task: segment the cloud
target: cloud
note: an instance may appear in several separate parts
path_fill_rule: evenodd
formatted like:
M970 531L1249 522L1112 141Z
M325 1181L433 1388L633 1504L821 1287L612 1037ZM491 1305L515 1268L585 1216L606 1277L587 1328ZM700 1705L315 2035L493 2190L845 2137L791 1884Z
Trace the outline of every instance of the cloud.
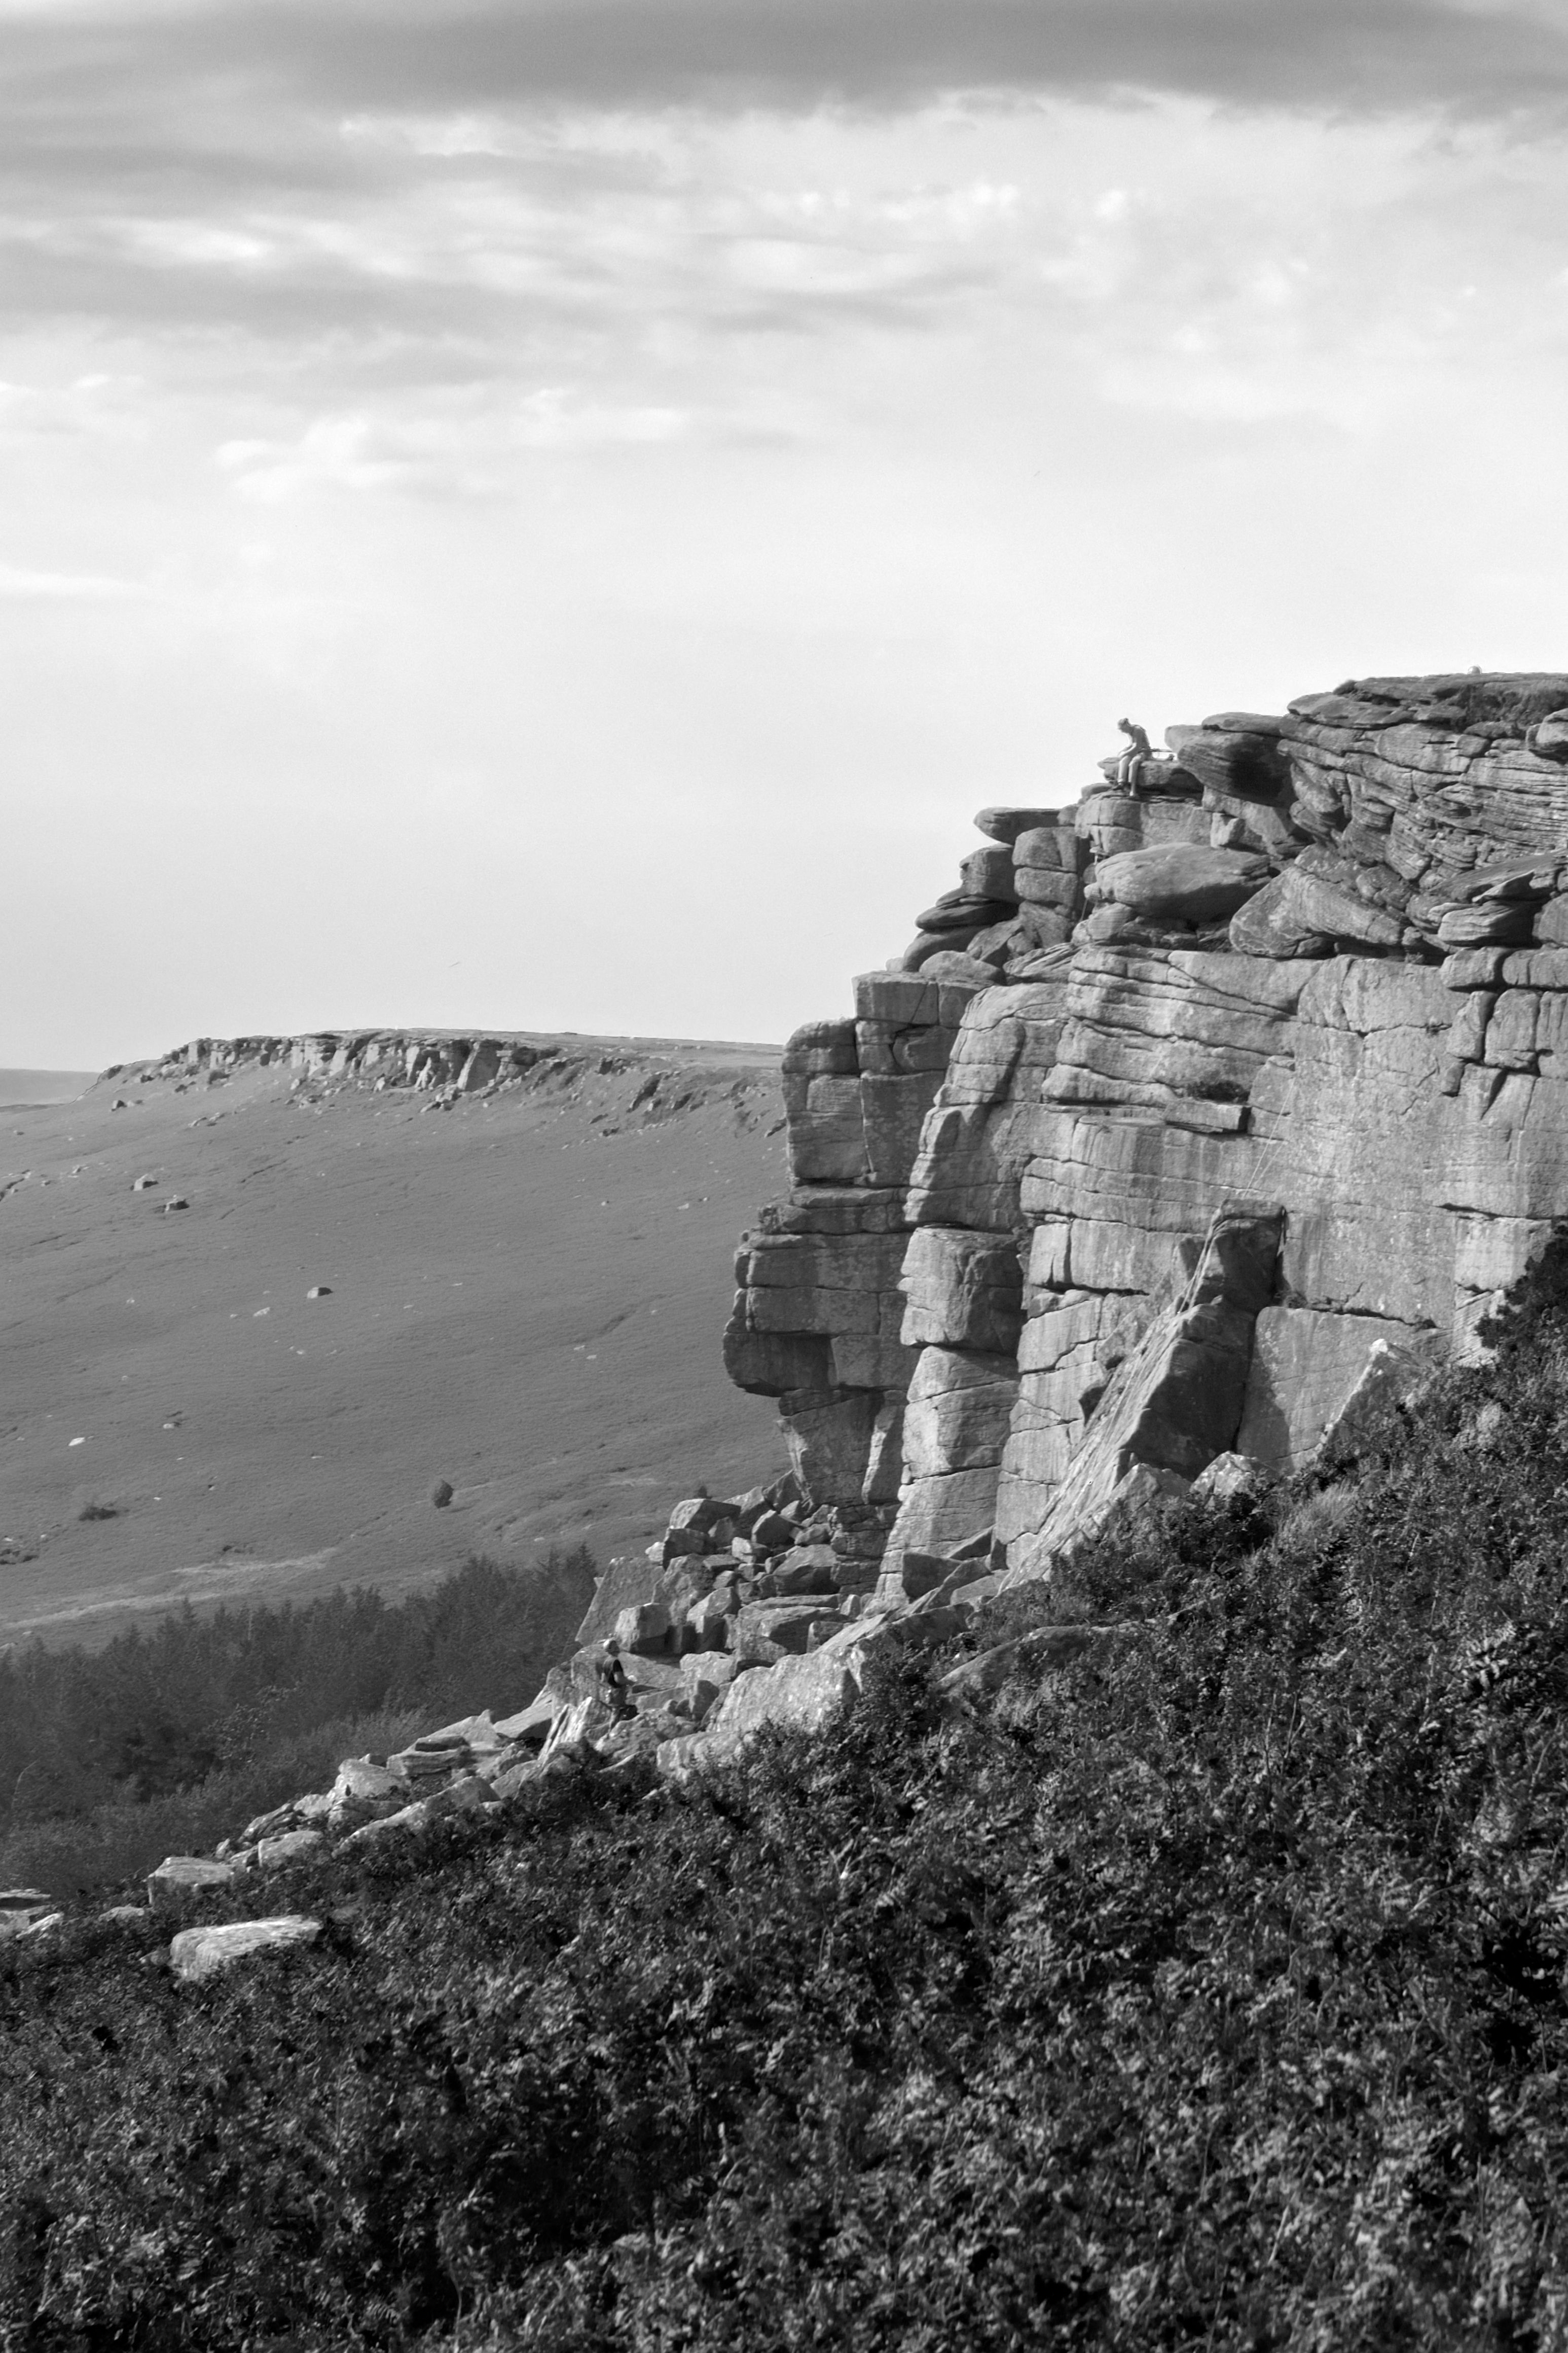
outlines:
M147 593L142 584L104 575L62 574L34 570L0 564L0 601L48 603L114 601L142 596Z
M559 348L616 305L630 333L661 311L764 330L836 320L918 323L929 307L994 285L999 255L1021 232L1020 195L999 172L961 185L854 191L727 186L700 148L757 121L898 123L952 107L1032 119L1045 101L1095 100L1126 107L1128 172L1135 176L1152 101L1343 118L1552 115L1568 102L1568 20L1524 0L0 0L0 296L13 322L76 317L196 333L233 326L261 341L395 343L458 373L502 338L539 343L536 382L555 380Z
M298 32L312 74L335 88L342 77L385 100L417 91L426 103L478 95L589 103L746 102L789 107L836 100L876 106L921 104L947 92L1100 94L1124 89L1203 96L1244 103L1384 110L1436 105L1490 112L1562 97L1568 89L1568 32L1529 6L1464 7L1437 0L526 0L503 5L409 13L389 26L378 8L374 50L349 15L314 12Z
M445 109L565 103L616 107L691 103L799 108L834 101L876 107L917 105L951 92L1101 94L1121 90L1197 95L1232 102L1361 111L1439 107L1480 113L1560 103L1568 90L1568 33L1560 10L1521 0L405 0L246 1L226 6L153 5L0 11L10 85L57 94L61 76L170 90L237 79L283 105Z
M320 415L292 438L233 440L217 448L216 461L244 500L275 505L319 491L358 493L396 491L425 496L493 499L509 488L509 459L517 452L583 453L663 446L685 438L694 420L679 409L584 400L564 388L546 387L510 403L494 393L454 404L452 413L413 417L353 412Z
M1568 19L1549 0L81 0L47 7L0 0L0 121L20 135L0 147L0 173L56 170L62 178L165 177L176 153L181 174L215 186L264 168L330 180L350 169L309 138L311 116L403 112L483 118L510 108L802 110L835 103L865 109L910 109L950 96L1018 98L1151 93L1342 113L1442 110L1470 116L1560 110L1568 95ZM475 152L471 136L446 152Z

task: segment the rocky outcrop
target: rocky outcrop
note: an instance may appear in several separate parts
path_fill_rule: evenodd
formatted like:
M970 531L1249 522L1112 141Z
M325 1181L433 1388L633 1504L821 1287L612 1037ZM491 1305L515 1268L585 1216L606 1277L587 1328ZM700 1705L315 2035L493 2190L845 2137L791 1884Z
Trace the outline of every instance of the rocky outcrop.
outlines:
M201 1094L261 1074L312 1103L347 1090L413 1095L427 1109L441 1110L461 1099L536 1092L557 1102L592 1095L599 1106L595 1123L612 1134L620 1126L647 1126L710 1103L728 1103L745 1125L774 1116L777 1048L715 1040L683 1040L524 1032L490 1033L359 1029L295 1035L262 1034L229 1039L200 1037L148 1061L110 1067L96 1083L119 1090L168 1084L174 1092ZM126 1108L137 1098L121 1092L112 1107Z
M803 1498L884 1552L882 1593L899 1591L904 1558L981 1545L1008 1577L1043 1576L1136 1472L1170 1489L1231 1451L1285 1471L1323 1445L1375 1365L1408 1384L1439 1356L1469 1349L1478 1318L1568 1207L1568 674L1354 680L1274 715L1228 712L1168 733L1166 754L1122 753L1072 809L984 809L976 822L990 845L962 859L958 886L925 911L910 950L855 984L855 1018L810 1024L784 1050L792 1191L744 1240L725 1358L742 1386L778 1398Z

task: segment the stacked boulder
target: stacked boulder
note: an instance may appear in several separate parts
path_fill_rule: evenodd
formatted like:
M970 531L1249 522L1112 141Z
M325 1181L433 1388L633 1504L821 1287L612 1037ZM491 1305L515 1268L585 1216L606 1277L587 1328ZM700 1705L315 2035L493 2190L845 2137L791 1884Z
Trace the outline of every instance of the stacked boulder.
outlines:
M1476 1321L1568 1206L1568 673L1354 680L1276 715L1228 710L1106 759L1098 783L1072 808L986 808L954 888L924 912L910 948L855 985L855 1017L799 1030L784 1052L792 1191L744 1239L725 1356L741 1386L778 1398L802 1494L886 1535L884 1597L899 1590L904 1560L988 1541L1009 1575L1043 1575L1133 1472L1183 1483L1228 1451L1284 1470L1314 1452L1376 1360L1413 1379L1437 1354L1469 1347Z

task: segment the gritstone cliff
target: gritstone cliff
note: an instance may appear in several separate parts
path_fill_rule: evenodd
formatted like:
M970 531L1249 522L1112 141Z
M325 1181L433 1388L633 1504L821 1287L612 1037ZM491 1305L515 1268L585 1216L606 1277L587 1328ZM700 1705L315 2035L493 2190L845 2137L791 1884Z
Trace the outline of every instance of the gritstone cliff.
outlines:
M894 964L855 982L855 1015L797 1030L784 1056L792 1191L744 1240L725 1363L742 1388L779 1398L795 1470L733 1499L688 1497L647 1552L609 1563L570 1658L515 1716L464 1718L394 1757L348 1759L335 1786L254 1821L212 1862L174 1857L164 1873L262 1871L331 1832L372 1840L418 1828L440 1810L495 1804L574 1758L623 1771L646 1756L675 1779L731 1757L764 1725L813 1728L853 1697L876 1651L944 1647L1002 1587L1044 1577L1119 1511L1171 1494L1231 1492L1353 1446L1360 1412L1479 1345L1478 1325L1568 1210L1568 675L1357 680L1271 716L1228 712L1104 762L1104 780L1073 808L986 808L977 848ZM1125 1628L1073 1623L1035 1629L1042 1658L1116 1641ZM943 1689L983 1683L991 1652L952 1669Z
M742 1388L778 1398L798 1476L845 1558L891 1599L907 1556L979 1549L1008 1578L1039 1576L1131 1480L1173 1491L1231 1450L1282 1470L1308 1458L1363 1383L1468 1347L1474 1323L1568 1208L1568 675L1478 674L1355 679L1272 716L1227 712L1168 732L1166 754L1123 754L1075 807L984 809L982 836L901 957L856 981L854 1016L798 1029L784 1051L792 1191L743 1240L725 1360Z

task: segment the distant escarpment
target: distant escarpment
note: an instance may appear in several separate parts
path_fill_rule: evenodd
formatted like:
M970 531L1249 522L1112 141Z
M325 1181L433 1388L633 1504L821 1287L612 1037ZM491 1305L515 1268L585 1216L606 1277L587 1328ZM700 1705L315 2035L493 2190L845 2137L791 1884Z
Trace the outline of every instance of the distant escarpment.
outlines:
M416 1094L437 1108L458 1099L531 1090L598 1098L646 1124L728 1098L748 1123L774 1111L778 1049L768 1044L531 1032L356 1028L304 1033L195 1039L152 1060L109 1067L97 1084L123 1088L171 1081L177 1091L216 1088L240 1077L270 1074L312 1099L350 1088Z
M984 1552L1005 1579L1041 1576L1122 1496L1176 1492L1227 1452L1279 1472L1309 1461L1370 1386L1412 1385L1434 1360L1471 1351L1476 1324L1568 1208L1568 674L1355 679L1272 716L1229 711L1169 732L1160 753L1138 727L1076 807L985 808L973 848L902 955L855 982L854 1015L801 1028L784 1050L792 1190L743 1240L726 1363L741 1387L778 1398L802 1488L861 1555L883 1547L883 1592L892 1599L907 1556Z

